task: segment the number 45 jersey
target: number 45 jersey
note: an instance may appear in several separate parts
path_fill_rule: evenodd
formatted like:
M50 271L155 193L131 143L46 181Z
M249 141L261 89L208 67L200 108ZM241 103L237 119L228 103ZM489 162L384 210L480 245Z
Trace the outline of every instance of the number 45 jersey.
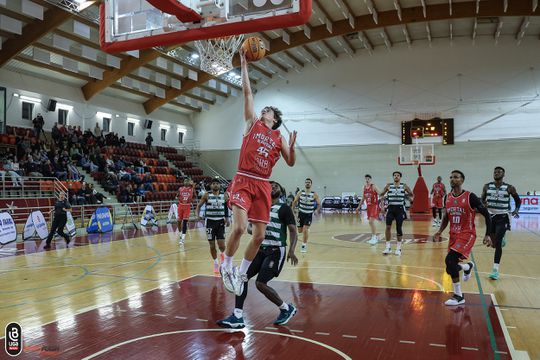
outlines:
M244 135L239 159L238 174L257 179L266 180L271 176L273 167L279 159L282 146L282 138L279 130L273 130L269 128L260 120L256 120L247 134Z

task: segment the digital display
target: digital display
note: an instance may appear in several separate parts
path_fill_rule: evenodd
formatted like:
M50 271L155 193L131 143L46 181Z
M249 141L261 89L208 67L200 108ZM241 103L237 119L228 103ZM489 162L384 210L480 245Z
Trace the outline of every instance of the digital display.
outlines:
M435 118L428 120L415 119L411 121L402 121L402 144L412 144L414 139L418 139L434 137L442 137L442 144L447 145L454 144L454 132L453 119L448 119Z

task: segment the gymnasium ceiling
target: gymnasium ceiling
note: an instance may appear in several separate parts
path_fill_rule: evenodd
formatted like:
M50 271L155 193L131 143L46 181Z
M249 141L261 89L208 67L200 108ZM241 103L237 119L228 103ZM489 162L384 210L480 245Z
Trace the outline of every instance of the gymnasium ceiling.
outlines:
M147 113L162 108L184 114L198 113L224 101L228 96L237 96L241 91L239 80L234 74L226 74L216 79L198 69L198 65L191 55L194 51L193 43L185 44L175 49L147 49L132 53L106 54L99 48L98 1L86 1L87 8L79 12L68 11L71 0L0 0L0 35L1 41L0 66L6 69L81 88L87 101L99 94L126 99L143 105ZM257 34L269 44L270 54L255 64L251 64L250 78L255 89L261 89L277 78L285 78L290 72L301 72L304 67L319 67L324 62L336 62L342 57L368 56L373 53L391 51L394 46L405 45L413 49L417 43L443 38L451 40L455 38L490 38L495 43L502 37L511 37L518 44L526 37L539 38L540 30L538 0L483 0L465 1L443 0L313 0L313 15L305 26L269 31Z

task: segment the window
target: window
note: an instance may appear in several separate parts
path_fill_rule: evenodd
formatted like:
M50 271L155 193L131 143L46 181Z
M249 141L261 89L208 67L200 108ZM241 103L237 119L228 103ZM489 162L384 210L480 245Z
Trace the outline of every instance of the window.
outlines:
M183 132L179 132L178 135L178 140L179 144L183 144L183 138L184 134Z
M105 132L110 132L110 123L111 119L109 118L105 118L104 116L103 121L102 130Z
M161 131L161 141L166 141L166 137L167 129L162 129L164 128L160 129Z
M64 109L59 109L58 112L58 124L65 125L67 125L67 120L68 110Z
M134 123L130 122L128 122L128 136L134 136Z
M33 108L34 104L32 103L22 101L22 118L28 120L32 120L33 118L32 111L33 113Z

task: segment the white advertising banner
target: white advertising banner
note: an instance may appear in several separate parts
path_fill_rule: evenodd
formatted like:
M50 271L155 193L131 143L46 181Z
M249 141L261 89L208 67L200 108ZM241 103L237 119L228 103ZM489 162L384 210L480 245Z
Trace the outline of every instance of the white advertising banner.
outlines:
M15 241L17 237L17 232L15 223L11 215L7 212L0 212L0 244L4 245L9 243Z
M525 214L540 214L540 196L536 195L520 195L520 196L522 203L520 209L520 213ZM515 204L512 198L511 199L511 208L513 209L515 208Z
M37 234L41 240L47 238L48 234L48 227L44 216L41 211L37 210L30 213L24 227L23 236L23 241L33 237Z
M67 213L67 217L66 228L69 235L70 236L75 236L76 234L76 226L72 215L71 212L68 211Z
M177 221L178 215L178 207L176 203L172 203L168 214L168 218L167 223L173 223Z

